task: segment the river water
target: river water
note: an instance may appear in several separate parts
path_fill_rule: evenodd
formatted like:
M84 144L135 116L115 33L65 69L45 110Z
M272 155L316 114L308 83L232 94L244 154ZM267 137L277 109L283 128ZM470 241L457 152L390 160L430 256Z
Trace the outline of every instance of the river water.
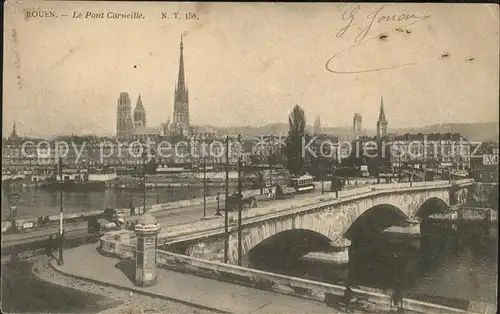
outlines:
M466 309L470 301L497 304L498 228L467 228L459 233L450 226L432 224L428 221L423 221L420 248L404 243L397 243L390 241L388 236L382 236L368 245L353 243L349 250L349 262L347 271L336 270L331 264L300 260L292 253L274 248L261 251L257 262L251 262L250 267L272 272L325 282L345 285L346 281L355 286L373 288L388 293L397 289L403 292L407 297L454 307Z
M77 192L64 192L63 197L63 208L65 213L72 213L108 208L129 208L131 203L135 208L143 205L143 192L139 190L133 191L118 189L107 189L103 191ZM59 214L59 192L52 192L45 189L30 187L24 187L20 192L20 198L17 205L17 217L21 218L30 217L36 217ZM203 197L203 188L199 187L177 188L172 187L168 188L155 188L146 190L146 204L149 205L173 201ZM5 194L2 189L2 220L8 219L10 213L10 207ZM212 196L219 192L223 193L224 187L207 187L207 195Z

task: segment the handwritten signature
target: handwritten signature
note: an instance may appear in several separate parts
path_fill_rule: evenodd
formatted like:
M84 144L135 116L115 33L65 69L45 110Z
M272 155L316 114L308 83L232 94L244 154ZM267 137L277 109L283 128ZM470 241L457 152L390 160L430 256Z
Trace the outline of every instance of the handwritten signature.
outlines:
M419 15L412 13L411 14L405 13L390 15L385 15L381 13L385 6L382 6L377 9L366 16L367 23L365 27L360 31L355 39L355 44L337 53L328 60L326 64L326 68L329 72L341 74L349 74L370 72L388 69L415 64L417 62L374 69L370 69L361 71L349 72L341 72L333 70L329 68L329 63L341 53L367 42L368 40L363 41L369 33L374 24L378 24L386 22L397 22L403 24L395 30L401 30L401 28L415 24L431 17L431 15ZM343 36L351 27L361 7L358 4L345 11L342 15L342 20L347 21L347 24L337 32L336 37L339 38ZM384 35L379 38L386 38L388 35ZM411 33L408 29L406 33Z
M409 14L404 13L397 15L382 15L381 12L384 8L382 5L381 7L367 15L368 25L363 29L361 31L356 38L354 42L359 42L365 38L368 34L375 22L379 24L385 22L400 22L411 21L413 22L404 26L407 26L419 22L432 16L429 15L418 15L413 13ZM345 11L342 16L342 20L348 20L347 24L335 35L338 37L342 37L347 31L351 26L360 8L359 4L350 9Z

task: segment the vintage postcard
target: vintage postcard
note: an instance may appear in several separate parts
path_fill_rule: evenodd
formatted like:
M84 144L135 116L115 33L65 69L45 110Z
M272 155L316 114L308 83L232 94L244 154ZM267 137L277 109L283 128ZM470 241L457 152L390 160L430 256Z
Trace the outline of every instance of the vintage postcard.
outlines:
M351 3L230 3L202 2L8 1L4 3L2 118L2 237L1 308L9 313L389 313L496 313L498 276L499 14L498 4Z

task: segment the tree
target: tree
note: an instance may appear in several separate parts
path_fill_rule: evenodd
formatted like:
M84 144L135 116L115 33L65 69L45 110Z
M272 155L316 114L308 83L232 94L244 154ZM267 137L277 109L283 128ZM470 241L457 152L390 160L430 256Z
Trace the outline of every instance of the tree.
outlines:
M304 156L302 150L302 142L306 134L305 130L306 126L306 119L305 114L303 110L299 105L295 105L292 111L289 116L289 129L287 141L286 146L286 153L289 172L293 175L300 175L303 173L304 163Z

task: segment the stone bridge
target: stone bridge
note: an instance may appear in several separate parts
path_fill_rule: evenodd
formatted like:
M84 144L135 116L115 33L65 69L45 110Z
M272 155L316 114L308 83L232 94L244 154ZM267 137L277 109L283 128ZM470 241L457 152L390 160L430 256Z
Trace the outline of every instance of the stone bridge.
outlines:
M362 220L372 221L381 230L394 225L408 224L413 225L419 223L419 218L424 218L432 214L448 210L449 206L464 204L467 200L468 190L474 180L461 180L459 181L440 181L373 185L339 192L338 196L333 192L301 202L292 200L273 203L270 207L246 210L243 214L241 237L241 259L258 245L275 236L291 230L302 230L319 235L329 242L332 248L331 254L333 259L345 259L352 234L355 225ZM228 236L225 235L223 218L213 221L204 221L183 226L177 226L164 231L159 235L158 244L167 250L213 261L224 261L224 243L228 237L228 263L238 264L238 232L236 222L236 213L230 213L230 223Z

